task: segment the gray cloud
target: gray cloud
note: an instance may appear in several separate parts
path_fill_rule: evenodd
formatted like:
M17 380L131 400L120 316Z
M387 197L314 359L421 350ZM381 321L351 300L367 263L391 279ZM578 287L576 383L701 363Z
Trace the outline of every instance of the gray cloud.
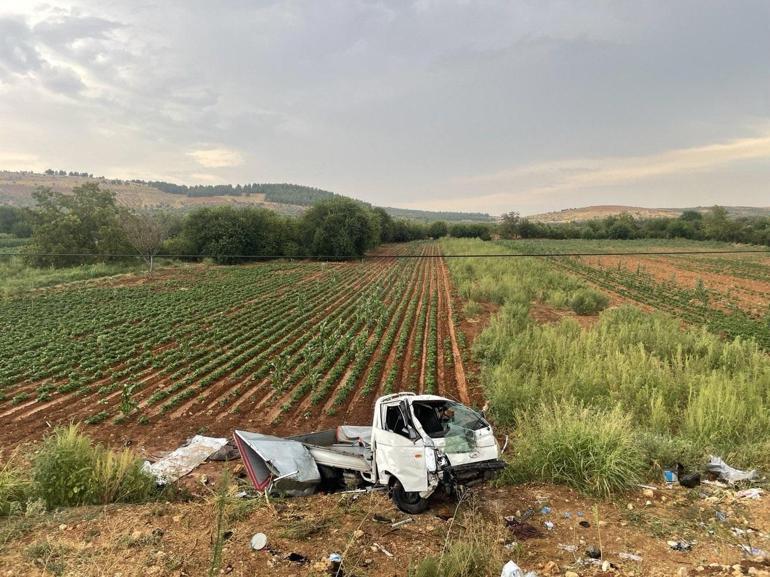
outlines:
M648 161L655 166L693 151L721 151L720 146L766 138L770 124L770 82L766 55L770 53L770 5L761 1L696 0L635 2L575 1L511 2L329 0L324 2L232 0L214 5L204 0L122 1L70 0L40 8L31 0L0 7L0 152L110 175L176 179L180 181L291 181L320 186L382 204L434 207L452 206L496 212L518 208L530 212L600 202L658 205L690 204L699 197L743 204L769 204L756 176L768 172L770 161L762 151L749 162L700 156L706 162L674 172L642 171ZM604 180L555 177L541 167L616 174L644 174L644 178Z

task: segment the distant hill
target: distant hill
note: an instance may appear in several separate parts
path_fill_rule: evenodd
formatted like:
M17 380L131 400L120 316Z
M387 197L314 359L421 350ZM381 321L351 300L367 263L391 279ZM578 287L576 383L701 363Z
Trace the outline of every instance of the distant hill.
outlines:
M544 223L557 223L580 222L624 214L628 214L637 219L643 219L667 217L677 217L685 211L694 211L706 213L713 207L659 208L650 208L619 205L598 205L579 208L572 208L528 216L529 220ZM729 215L735 217L745 217L770 216L770 207L756 207L724 206Z
M765 217L770 216L770 207L756 207L734 206L725 206L728 215L735 217L759 217L757 216ZM681 209L682 211L687 210L697 211L703 213L707 212L712 208L711 206L705 207L697 206L699 207L693 207Z
M664 209L637 207L618 205L600 205L578 208L572 208L540 214L532 215L527 218L533 221L547 223L557 223L578 222L624 214L629 214L635 218L677 217L682 213L682 209Z
M109 179L82 174L46 174L27 172L0 171L0 204L19 206L29 206L33 204L32 194L37 187L47 187L62 193L68 193L75 187L88 182L95 182L115 192L119 203L130 208L149 208L183 210L204 206L258 206L289 215L299 215L308 207L322 200L341 195L317 188L287 183L257 183L242 185L205 185L189 186L160 181L152 181ZM489 222L493 220L488 214L478 213L437 212L386 207L385 210L395 218L429 221L442 220L454 222Z

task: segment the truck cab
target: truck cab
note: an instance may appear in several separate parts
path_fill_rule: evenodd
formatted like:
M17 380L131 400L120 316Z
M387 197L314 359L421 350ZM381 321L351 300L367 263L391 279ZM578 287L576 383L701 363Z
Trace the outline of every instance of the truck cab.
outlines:
M373 461L369 481L389 487L395 503L400 509L412 513L422 512L427 506L427 500L440 486L450 493L459 485L467 486L489 478L506 465L499 458L499 447L490 425L481 414L458 402L435 395L420 395L412 393L398 393L379 398L375 404L372 427L371 446Z

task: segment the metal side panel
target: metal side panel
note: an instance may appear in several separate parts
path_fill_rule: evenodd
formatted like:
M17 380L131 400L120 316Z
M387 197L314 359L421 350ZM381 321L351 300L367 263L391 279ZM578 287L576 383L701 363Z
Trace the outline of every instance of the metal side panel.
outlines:
M264 491L273 481L273 487L278 491L294 496L312 494L321 480L320 474L315 461L306 447L300 442L257 433L235 430L234 436L250 479L257 491Z
M307 447L314 460L318 464L341 469L357 471L368 474L371 470L371 459L367 460L366 455L371 455L371 451L363 448L356 452L353 447L330 448L308 445Z

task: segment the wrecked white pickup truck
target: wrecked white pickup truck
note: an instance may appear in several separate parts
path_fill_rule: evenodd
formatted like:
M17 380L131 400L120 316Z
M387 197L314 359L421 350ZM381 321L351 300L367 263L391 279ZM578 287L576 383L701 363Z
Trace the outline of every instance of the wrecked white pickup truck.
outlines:
M414 514L424 511L428 505L427 499L440 487L450 494L459 486L467 486L490 478L506 465L499 457L500 450L490 425L479 413L455 401L438 396L399 393L381 397L375 402L372 426L341 426L337 429L283 438L236 430L234 436L252 483L260 491L273 490L290 495L310 494L318 489L357 488L376 486L387 487L395 504L403 511Z

